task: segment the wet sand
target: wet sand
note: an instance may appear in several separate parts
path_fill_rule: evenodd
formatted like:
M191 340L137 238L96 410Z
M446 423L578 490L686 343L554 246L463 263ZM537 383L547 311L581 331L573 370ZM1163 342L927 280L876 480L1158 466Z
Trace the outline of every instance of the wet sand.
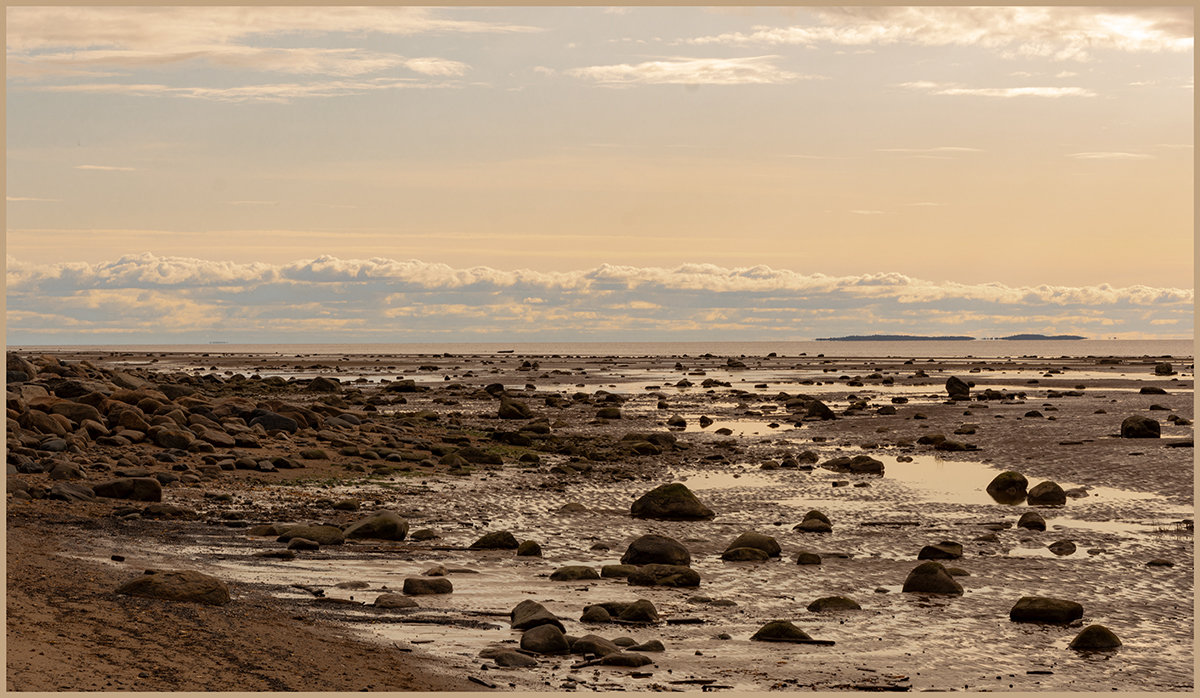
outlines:
M14 433L10 398L9 580L42 614L9 611L9 641L24 642L28 656L108 607L113 633L124 627L130 609L194 605L117 596L114 581L153 567L198 569L230 583L234 602L205 612L229 620L246 608L273 609L272 621L361 639L342 659L349 670L384 651L403 655L413 673L407 689L605 689L792 688L879 690L1191 690L1193 683L1193 449L1168 444L1192 438L1192 360L1173 357L1174 376L1155 376L1156 358L939 359L798 357L350 356L209 354L56 355L70 366L85 359L94 380L111 380L112 368L157 384L185 385L209 405L238 395L250 401L333 406L363 423L262 436L259 448L197 448L166 464L149 443L110 447L82 437L60 458L77 462L87 483L132 467L197 476L165 485L162 498L188 513L151 520L121 499L82 503L12 498L12 477L49 489L47 473L12 473L14 435L36 452L28 429ZM574 667L581 657L543 656L535 668L501 669L477 655L491 644L515 647L521 634L508 628L508 611L523 599L535 599L561 618L568 634L660 640L667 649L642 668ZM547 576L562 565L615 565L630 542L646 532L668 535L686 544L702 584L692 589L629 586L621 579L552 582ZM313 521L345 527L376 509L395 509L416 529L433 528L441 537L427 541L350 541L283 561L253 556L285 544L246 533L257 524ZM166 682L156 671L120 672L100 644L76 639L67 658L90 671L73 678L9 653L9 686L27 690L86 689L108 673L140 690L234 687L197 672L192 685ZM944 540L962 542L963 596L930 596L900 591L921 547ZM686 483L717 515L707 522L631 519L629 504L646 491L674 480ZM1057 508L998 504L982 491L1002 469L1088 491ZM1007 610L1025 594L1071 599L1084 605L1084 618L1071 627L1010 623ZM415 597L421 608L386 611L366 605L437 563L449 568L453 594ZM577 621L587 604L649 598L664 621L650 626L598 625ZM525 446L496 443L491 431L516 432L527 420L497 420L497 399L483 389L496 382L550 426ZM724 562L719 556L730 541L746 529L776 537L784 554L771 562ZM35 564L85 571L72 583L84 609L68 614L47 601L55 587L29 572ZM541 558L463 549L484 533L501 529L542 545ZM1066 648L1081 626L1096 623L1110 627L1125 644L1114 653L1080 654ZM786 618L828 646L757 643L748 639L766 621ZM273 471L201 469L227 455L284 455L303 467ZM836 473L819 466L832 457L863 453L884 462L883 476ZM944 384L951 375L1010 395L1009 399L950 401ZM670 433L679 447L637 456L620 437L632 432ZM789 412L780 393L812 395L838 417L820 421ZM1135 413L1160 421L1161 439L1119 439L1121 420ZM282 675L295 659L270 649L270 638L247 675ZM502 457L451 471L440 457L468 444ZM834 594L852 597L862 611L810 613L809 601ZM794 532L804 513L815 507L830 516L832 533ZM916 441L933 433L974 446L974 450L940 451ZM302 672L277 690L340 690ZM769 467L809 449L820 457L814 470ZM307 380L320 374L341 380L338 394L307 392ZM1034 509L1046 517L1047 532L1015 528L1019 516ZM425 392L393 392L381 380L410 379ZM1062 539L1076 543L1074 554L1056 556L1046 546ZM795 565L801 549L823 554L820 566ZM329 459L299 459L306 448L322 448ZM599 408L616 406L621 419L597 419ZM344 498L357 501L360 512L332 508ZM246 614L243 627L264 627L264 618ZM687 420L684 429L667 428L674 414ZM153 638L126 633L130 647ZM1146 567L1158 558L1174 566Z

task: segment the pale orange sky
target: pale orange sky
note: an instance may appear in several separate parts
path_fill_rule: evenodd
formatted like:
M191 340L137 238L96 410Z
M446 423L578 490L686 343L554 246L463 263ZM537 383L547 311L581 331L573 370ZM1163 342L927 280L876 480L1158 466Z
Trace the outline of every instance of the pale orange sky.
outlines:
M1179 289L1193 288L1193 29L1191 8L542 8L8 8L8 251L10 271L75 261L95 265L137 255L277 266L314 258L416 260L426 264L568 274L614 265L642 269L698 264L844 277L891 273L933 284ZM1190 333L1190 319L1143 317L1137 333L1159 328Z

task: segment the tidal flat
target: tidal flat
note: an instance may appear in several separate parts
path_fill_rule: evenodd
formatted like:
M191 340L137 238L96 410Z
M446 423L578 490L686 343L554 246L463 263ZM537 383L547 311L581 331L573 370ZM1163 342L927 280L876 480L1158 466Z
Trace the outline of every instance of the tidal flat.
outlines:
M680 355L362 354L59 351L8 355L8 689L13 690L837 690L1190 691L1194 689L1193 377L1191 356L888 357ZM1011 619L1023 596L1078 603L1082 613L1030 622ZM932 558L960 592L904 591L914 569ZM179 570L200 573L189 589L144 595L127 584ZM1119 638L1119 647L1089 650L1069 647L1085 627L1101 624ZM687 556L640 559L635 554L648 535L670 538ZM1028 483L1017 498L989 495L988 485L1003 472L1018 472ZM811 641L752 640L771 621L789 621ZM513 611L526 600L540 605L540 620L521 630ZM681 483L647 510L634 502L671 483ZM751 552L730 545L747 531L759 534ZM1048 480L1062 496L1026 498ZM654 563L686 568L652 573Z

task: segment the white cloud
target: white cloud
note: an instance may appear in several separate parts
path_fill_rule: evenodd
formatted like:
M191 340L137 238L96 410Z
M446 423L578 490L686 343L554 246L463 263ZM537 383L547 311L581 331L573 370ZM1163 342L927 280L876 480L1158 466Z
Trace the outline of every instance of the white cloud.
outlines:
M878 215L884 215L886 212L879 210L867 210L857 209L855 210L850 210L850 213L858 215L865 215L869 216Z
M246 341L272 341L317 332L336 332L347 340L416 341L429 337L519 336L529 328L561 338L594 336L598 332L643 332L646 338L661 339L722 331L784 333L791 337L862 333L864 325L903 327L912 333L933 333L949 317L971 322L977 336L999 335L1001 329L1037 320L1039 326L1111 325L1104 333L1153 332L1152 320L1175 319L1171 331L1185 331L1190 324L1193 290L1135 286L1117 289L1108 285L1011 287L995 283L931 282L892 272L844 276L801 273L762 266L729 268L708 264L684 264L673 268L603 265L590 269L556 273L476 267L463 269L416 260L319 258L283 264L246 264L144 254L97 264L73 262L34 264L7 257L9 340L14 344L31 343L24 338L46 336L62 341L112 334L136 341L210 337ZM380 318L404 319L401 323L380 322Z
M116 48L169 53L221 46L238 48L236 43L251 37L304 36L329 33L401 35L463 33L481 34L535 32L541 29L531 26L453 19L444 10L414 7L239 6L235 7L11 7L7 8L8 49L10 56L54 48Z
M135 171L136 168L124 166L87 165L78 165L74 168L80 170L101 171Z
M974 96L1008 98L1029 96L1050 98L1069 97L1093 97L1097 95L1094 91L1077 87L1016 87L994 88L974 88L964 87L956 83L941 83L926 81L911 81L897 84L898 86L923 91L937 95L964 96Z
M977 148L952 146L938 146L929 148L889 148L877 149L877 152L898 153L932 154L933 153L972 153L985 152Z
M1152 159L1152 155L1141 153L1115 152L1080 152L1066 155L1070 158L1088 160L1135 160Z
M858 46L905 44L924 46L978 46L999 52L1003 57L1049 57L1058 60L1089 60L1092 51L1105 50L1132 52L1183 52L1193 48L1192 11L1187 8L976 7L842 7L834 8L811 8L820 23L782 27L759 26L748 32L737 32L693 38L686 43L701 45L793 45L816 46L827 44Z
M6 196L6 202L58 202L62 199L51 198L33 197L11 196Z
M655 84L709 85L778 84L811 79L824 79L819 76L797 74L779 68L775 63L779 56L767 55L741 58L672 58L645 62L634 65L627 64L595 66L570 69L567 74L577 78L588 79L607 85Z
M160 84L94 83L67 85L51 85L32 88L38 91L123 94L135 96L174 96L224 102L264 102L287 103L297 99L351 96L381 90L408 89L431 89L456 87L449 83L429 83L403 78L376 78L364 80L344 80L292 83L256 84L225 88L187 87L177 87Z

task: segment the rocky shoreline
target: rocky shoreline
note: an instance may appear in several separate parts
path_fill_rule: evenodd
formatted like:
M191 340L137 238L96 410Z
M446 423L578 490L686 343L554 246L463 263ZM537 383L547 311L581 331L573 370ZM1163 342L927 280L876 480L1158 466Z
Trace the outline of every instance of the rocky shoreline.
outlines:
M750 689L897 690L1192 689L1192 370L1190 358L1027 357L999 360L798 357L315 356L67 352L8 356L9 690L237 690ZM1003 470L1063 483L1061 499L974 500ZM1122 645L1083 652L1078 638L1085 625L1109 628ZM1026 617L1027 597L1080 605L1080 613ZM937 635L951 629L988 638L975 644ZM929 493L962 477L962 497Z

